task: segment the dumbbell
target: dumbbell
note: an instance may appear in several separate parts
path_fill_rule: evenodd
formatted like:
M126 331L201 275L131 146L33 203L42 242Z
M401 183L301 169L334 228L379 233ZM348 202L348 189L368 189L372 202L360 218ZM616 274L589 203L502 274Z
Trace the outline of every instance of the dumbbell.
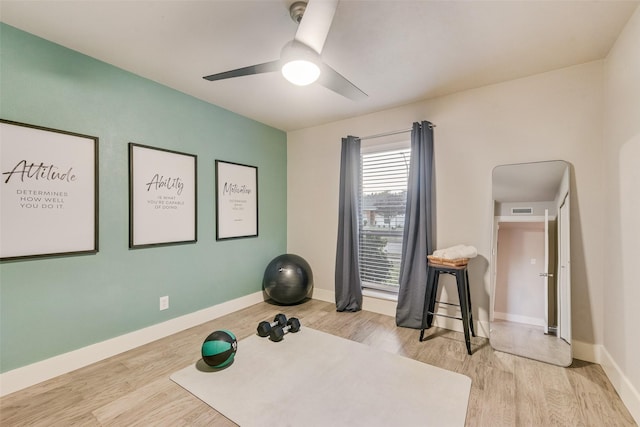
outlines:
M275 316L273 322L264 321L260 322L257 328L258 336L262 337L270 336L269 335L273 328L277 326L284 327L287 323L287 319L284 314L280 313Z
M287 321L287 326L283 327L281 326L277 326L272 329L269 335L271 340L275 342L281 341L286 333L290 332L295 333L299 331L301 326L299 319L295 318L292 318Z

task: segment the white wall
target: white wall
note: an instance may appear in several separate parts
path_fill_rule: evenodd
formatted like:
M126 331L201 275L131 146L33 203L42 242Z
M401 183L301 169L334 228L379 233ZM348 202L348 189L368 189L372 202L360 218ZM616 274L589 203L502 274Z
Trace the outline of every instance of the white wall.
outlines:
M637 264L640 259L640 152L640 9L637 9L618 39L605 62L605 108L604 131L606 198L607 215L604 219L605 239L604 263L606 267L603 278L604 288L604 346L608 360L603 361L603 366L625 402L640 423L640 335L637 328L640 323L640 290Z
M602 129L603 107L603 62L597 61L582 65L472 90L376 113L288 133L288 251L303 256L313 268L315 285L323 294L333 290L337 224L340 140L347 135L363 136L410 128L413 121L428 120L435 124L435 154L437 214L436 244L439 248L462 243L476 246L480 255L469 264L475 318L486 322L488 318L489 296L488 260L490 256L492 213L491 192L491 171L496 165L525 162L562 159L573 164L572 229L574 339L590 343L600 343L602 338L602 298L603 212Z
M532 208L532 216L544 216L547 209L550 217L555 217L557 214L557 209L555 204L552 200L547 202L512 202L496 203L496 216L516 216L524 218L529 215L519 214L511 214L511 208Z
M544 223L530 223L517 222L501 224L498 233L498 240L495 303L495 318L543 326L545 313L545 296L542 291L543 281L540 275L544 270L545 236Z

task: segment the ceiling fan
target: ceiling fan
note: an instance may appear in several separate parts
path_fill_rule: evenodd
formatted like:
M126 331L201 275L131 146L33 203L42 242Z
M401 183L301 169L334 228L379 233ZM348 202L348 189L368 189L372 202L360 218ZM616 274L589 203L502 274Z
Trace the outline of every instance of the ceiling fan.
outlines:
M280 71L287 80L297 85L304 86L316 81L323 86L341 95L353 100L360 100L369 96L332 68L322 61L320 55L330 28L339 0L309 0L308 2L296 1L289 8L291 18L299 24L295 37L282 48L280 59L264 63L210 75L202 78L212 81L256 74Z

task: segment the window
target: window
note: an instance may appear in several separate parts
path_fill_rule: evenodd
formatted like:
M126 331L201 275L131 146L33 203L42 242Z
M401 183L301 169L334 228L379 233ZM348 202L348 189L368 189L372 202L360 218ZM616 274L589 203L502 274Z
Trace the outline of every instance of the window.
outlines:
M360 276L363 287L392 292L397 292L399 284L399 274L403 235L410 157L409 141L393 147L367 149L363 146L362 157L361 198L361 226L359 239L360 259Z

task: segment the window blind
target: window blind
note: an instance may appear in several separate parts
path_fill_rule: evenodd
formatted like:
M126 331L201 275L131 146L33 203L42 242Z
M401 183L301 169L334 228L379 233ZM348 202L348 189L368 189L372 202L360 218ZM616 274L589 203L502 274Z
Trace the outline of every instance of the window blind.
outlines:
M360 253L360 275L363 286L377 289L397 291L404 224L410 156L410 148L405 148L367 153L362 154L361 206L361 228L359 237Z

